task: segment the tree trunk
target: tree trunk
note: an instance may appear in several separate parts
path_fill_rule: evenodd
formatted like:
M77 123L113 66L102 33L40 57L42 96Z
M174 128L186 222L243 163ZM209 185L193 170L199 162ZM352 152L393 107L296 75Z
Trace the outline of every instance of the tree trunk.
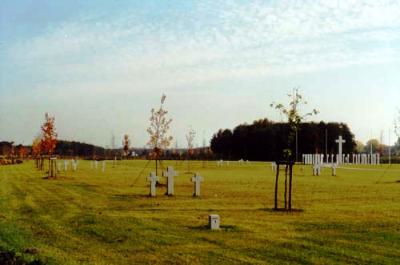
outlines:
M293 169L293 165L290 165L289 170L289 209L291 212L292 208L292 183Z
M287 199L288 195L287 197L287 188L288 190L287 186L288 172L288 165L286 165L285 170L285 181L284 186L285 184L284 193L284 207L286 211L288 209L287 205L288 207Z
M155 160L156 166L156 176L158 176L158 160L157 156Z
M274 205L274 209L277 210L278 210L278 188L279 172L279 166L281 165L277 164L276 178L275 183L275 190Z

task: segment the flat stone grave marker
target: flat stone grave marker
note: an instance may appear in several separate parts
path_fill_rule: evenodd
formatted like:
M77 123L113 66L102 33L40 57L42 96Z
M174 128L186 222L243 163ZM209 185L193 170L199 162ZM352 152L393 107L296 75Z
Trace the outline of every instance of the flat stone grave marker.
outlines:
M216 214L210 214L209 217L209 228L212 230L219 230L220 228L220 216Z

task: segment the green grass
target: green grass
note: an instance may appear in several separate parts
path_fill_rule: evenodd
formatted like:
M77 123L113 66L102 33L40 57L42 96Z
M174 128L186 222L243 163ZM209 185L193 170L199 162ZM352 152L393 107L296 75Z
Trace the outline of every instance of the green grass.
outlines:
M400 264L400 170L400 166L363 166L368 170L338 169L337 177L330 176L330 170L324 169L321 177L311 177L311 167L297 166L295 171L293 203L295 208L303 210L293 213L275 212L271 210L273 204L274 176L269 163L252 163L248 165L239 165L233 162L230 166L217 167L215 162L208 162L204 169L201 162L192 162L192 170L200 173L204 178L201 198L192 198L193 186L185 164L173 162L163 162L175 167L180 173L175 182L175 197L164 196L165 187L158 187L157 198L148 198L149 188L146 179L151 170L150 165L140 174L147 161L121 161L114 167L108 162L106 172L101 173L101 162L98 170L91 169L88 161L79 161L78 171L63 173L55 180L42 179L45 173L35 170L33 162L26 162L22 165L0 167L0 250L13 251L28 261L39 259L50 264L246 264ZM207 226L207 216L214 212L221 216L222 227L221 231L208 231ZM24 253L27 248L37 248L38 254Z

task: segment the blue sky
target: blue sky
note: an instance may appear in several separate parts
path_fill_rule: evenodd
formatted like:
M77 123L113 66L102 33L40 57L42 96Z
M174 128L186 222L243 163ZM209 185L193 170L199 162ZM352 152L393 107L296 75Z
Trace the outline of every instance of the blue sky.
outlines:
M189 1L28 1L2 0L0 4L0 139L29 144L38 132L46 111L55 115L59 138L89 142L104 146L110 145L112 133L119 143L125 133L131 135L134 146L144 146L148 138L146 131L151 108L157 106L162 92L167 94L166 106L173 120L171 132L181 147L185 146L185 135L191 126L197 133L196 143L201 146L204 136L207 140L220 128L229 128L264 117L279 121L281 117L268 106L273 101L286 101L286 93L298 86L310 104L307 108L317 108L321 113L311 120L347 122L358 139L364 142L370 138L380 138L382 130L386 144L400 101L400 2L388 0L376 1Z

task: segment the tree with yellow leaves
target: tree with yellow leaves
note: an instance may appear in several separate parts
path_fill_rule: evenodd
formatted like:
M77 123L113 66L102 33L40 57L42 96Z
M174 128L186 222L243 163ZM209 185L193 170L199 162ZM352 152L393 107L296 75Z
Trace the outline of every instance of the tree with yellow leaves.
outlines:
M147 144L152 150L152 156L156 162L156 176L158 173L158 165L160 157L165 149L171 144L173 137L168 135L168 131L170 127L172 120L167 118L168 111L164 109L164 105L166 97L164 94L161 99L161 104L158 110L151 109L150 125L147 130L150 136L150 138Z

